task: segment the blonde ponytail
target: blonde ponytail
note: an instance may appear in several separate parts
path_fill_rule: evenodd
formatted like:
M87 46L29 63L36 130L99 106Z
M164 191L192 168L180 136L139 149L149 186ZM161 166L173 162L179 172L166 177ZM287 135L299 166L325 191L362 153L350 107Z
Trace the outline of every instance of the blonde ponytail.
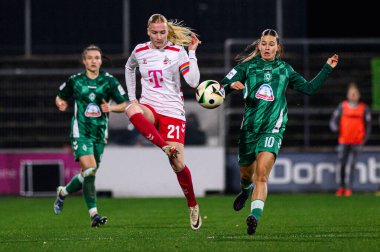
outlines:
M244 51L236 56L235 60L236 60L240 63L242 63L250 60L255 57L255 56L259 54L258 44L260 41L260 39L257 40L252 43L253 44L248 45Z
M154 14L149 18L148 23L148 28L151 23L166 23L168 27L168 35L167 39L171 42L178 45L185 46L187 47L191 43L192 39L191 35L193 32L191 28L184 26L183 21L172 20L168 21L163 15L159 14Z
M169 41L175 44L183 46L189 46L192 40L191 35L193 33L191 28L183 26L183 22L182 21L178 22L177 20L171 20L167 23L169 32L168 33L168 41Z

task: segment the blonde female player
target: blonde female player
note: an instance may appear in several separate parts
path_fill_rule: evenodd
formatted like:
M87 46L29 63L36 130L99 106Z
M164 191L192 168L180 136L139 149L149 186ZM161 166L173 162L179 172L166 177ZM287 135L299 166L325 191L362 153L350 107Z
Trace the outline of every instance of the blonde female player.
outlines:
M200 42L196 35L189 28L181 26L181 22L169 22L162 14L154 14L148 19L147 31L150 41L136 46L128 60L125 66L126 85L130 102L126 109L126 113L132 123L140 133L154 144L159 147L168 155L171 166L176 174L179 183L187 200L190 213L190 222L192 230L197 230L201 227L202 221L199 210L199 206L195 198L190 170L184 162L184 140L186 124L183 95L180 80L180 73L190 86L194 88L198 85L200 77L195 51ZM141 75L142 94L139 102L136 98L136 78L135 71L138 66ZM188 47L189 53L188 55L184 47Z

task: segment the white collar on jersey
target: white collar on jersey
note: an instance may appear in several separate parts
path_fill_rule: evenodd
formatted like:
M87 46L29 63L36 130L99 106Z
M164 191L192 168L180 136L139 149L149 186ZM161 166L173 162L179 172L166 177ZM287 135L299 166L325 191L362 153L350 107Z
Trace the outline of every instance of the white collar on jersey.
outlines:
M160 48L154 48L152 43L150 40L148 43L149 48L152 49L160 50L164 50L165 47L174 45L172 42L168 41Z

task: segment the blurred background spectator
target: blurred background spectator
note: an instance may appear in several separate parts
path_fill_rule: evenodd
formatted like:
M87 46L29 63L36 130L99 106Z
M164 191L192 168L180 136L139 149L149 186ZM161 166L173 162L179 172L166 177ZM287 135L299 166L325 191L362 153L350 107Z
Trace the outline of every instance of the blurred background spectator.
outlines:
M195 113L191 113L187 115L187 123L186 127L185 144L188 145L205 145L207 141L207 138L205 133L201 128L198 117Z

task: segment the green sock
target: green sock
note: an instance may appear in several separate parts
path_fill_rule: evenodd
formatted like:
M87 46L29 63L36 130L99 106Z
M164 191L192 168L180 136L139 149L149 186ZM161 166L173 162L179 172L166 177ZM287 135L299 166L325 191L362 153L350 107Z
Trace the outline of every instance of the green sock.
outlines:
M66 187L67 192L70 193L74 193L82 189L83 179L82 175L80 174L76 174L71 180Z
M251 214L255 217L257 221L259 220L262 214L264 206L264 202L261 200L255 200L251 202Z
M258 208L256 208L251 211L252 215L256 217L256 218L258 221L260 217L261 217L263 210Z
M96 194L95 181L95 177L94 175L90 175L84 178L83 187L83 197L85 201L88 208L88 209L95 208L96 208Z

